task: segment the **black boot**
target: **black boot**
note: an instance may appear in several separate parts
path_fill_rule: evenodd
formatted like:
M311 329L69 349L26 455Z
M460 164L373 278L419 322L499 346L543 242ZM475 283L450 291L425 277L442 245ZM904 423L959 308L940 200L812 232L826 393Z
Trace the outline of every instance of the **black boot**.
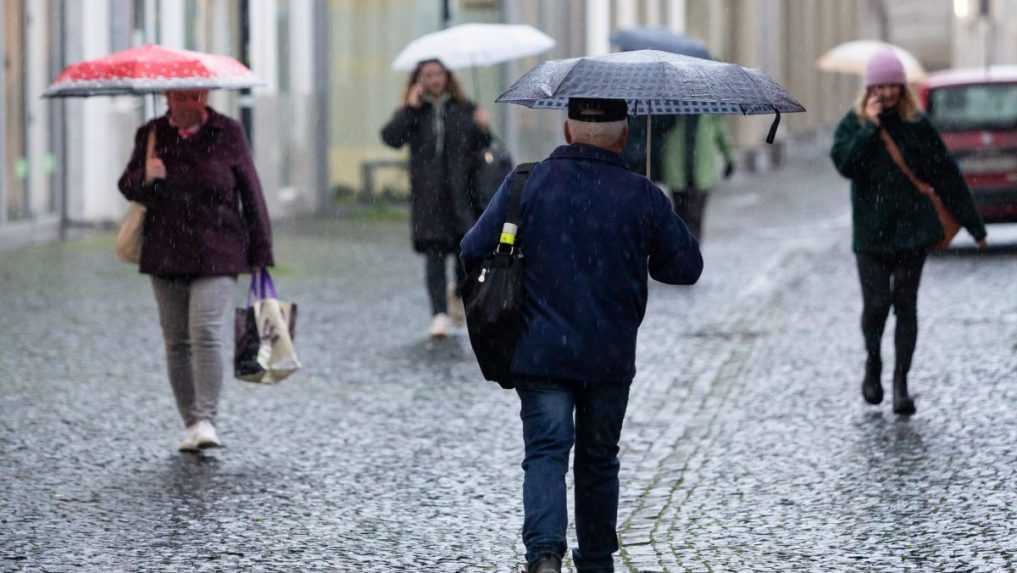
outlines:
M884 396L884 392L881 383L881 371L882 365L880 357L869 356L866 362L866 371L862 386L862 391L864 399L870 404L880 404Z
M893 383L893 410L895 414L902 415L913 415L916 411L915 404L908 394L907 377L907 373L900 371L895 371Z
M561 573L562 559L556 555L551 554L547 554L544 554L534 562L530 563L527 569L527 573Z

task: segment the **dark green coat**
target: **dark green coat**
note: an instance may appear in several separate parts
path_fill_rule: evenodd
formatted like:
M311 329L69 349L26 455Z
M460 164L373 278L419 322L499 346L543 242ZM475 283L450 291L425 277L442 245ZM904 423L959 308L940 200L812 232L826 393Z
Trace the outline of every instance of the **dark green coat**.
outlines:
M831 157L838 171L852 181L851 192L853 223L853 248L855 252L886 253L926 249L943 239L943 230L934 208L928 198L920 194L892 160L879 134L879 127L869 121L862 121L852 110L840 122L835 133ZM922 115L911 121L902 120L895 111L883 113L879 121L897 144L908 166L918 178L931 184L960 224L977 240L986 236L984 224L976 211L971 193L957 166L931 123Z

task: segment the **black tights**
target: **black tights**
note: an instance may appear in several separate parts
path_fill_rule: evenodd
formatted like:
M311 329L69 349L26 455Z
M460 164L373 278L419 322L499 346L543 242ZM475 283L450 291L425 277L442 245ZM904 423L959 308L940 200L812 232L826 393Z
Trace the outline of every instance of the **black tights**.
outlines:
M447 293L446 258L451 254L440 250L431 250L426 253L426 283L431 303L432 315L448 312ZM455 261L456 285L456 295L461 296L461 288L465 278L465 270L459 257L453 254Z
M926 255L925 251L911 251L887 255L881 255L859 252L856 256L864 303L861 325L869 358L879 361L882 337L890 308L894 309L896 316L895 341L895 374L906 375L910 368L918 334L917 309L918 290Z

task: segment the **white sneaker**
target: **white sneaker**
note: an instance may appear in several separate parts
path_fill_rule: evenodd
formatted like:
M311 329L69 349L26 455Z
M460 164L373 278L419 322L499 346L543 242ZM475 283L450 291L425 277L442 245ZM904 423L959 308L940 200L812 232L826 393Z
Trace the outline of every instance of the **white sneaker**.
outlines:
M456 291L455 284L449 284L447 291L447 304L449 312L449 317L454 325L458 327L464 326L466 321L464 303L461 297L456 295Z
M201 449L221 447L221 443L214 427L208 420L202 420L192 426L194 432L196 448Z
M197 438L195 430L196 424L187 428L183 439L178 446L178 451L185 452L195 452L199 450L197 442Z
M433 316L429 332L431 337L436 338L444 338L448 336L450 328L450 320L447 314L439 313Z

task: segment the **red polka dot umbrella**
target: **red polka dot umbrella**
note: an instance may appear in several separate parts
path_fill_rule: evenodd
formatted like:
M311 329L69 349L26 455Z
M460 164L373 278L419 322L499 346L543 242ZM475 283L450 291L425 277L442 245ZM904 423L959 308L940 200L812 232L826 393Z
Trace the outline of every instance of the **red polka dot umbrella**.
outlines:
M167 48L154 45L145 46L120 51L98 59L81 62L65 68L55 82L43 93L43 97L85 97L97 95L139 95L177 90L242 89L265 85L249 69L235 59L228 56Z

